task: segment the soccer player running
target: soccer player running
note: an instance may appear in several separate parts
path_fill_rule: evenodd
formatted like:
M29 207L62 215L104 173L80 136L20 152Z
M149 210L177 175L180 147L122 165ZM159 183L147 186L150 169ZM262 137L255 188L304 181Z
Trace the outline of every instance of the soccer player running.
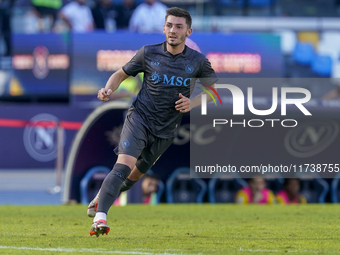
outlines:
M94 217L93 223L89 235L97 235L108 233L110 229L106 221L108 211L121 191L128 190L148 171L171 144L179 127L183 113L189 112L193 108L201 105L201 96L204 92L193 98L189 99L197 77L203 84L212 85L218 80L210 63L204 55L190 48L185 45L186 37L191 35L192 31L191 25L192 21L190 14L184 9L174 7L167 10L163 29L166 39L163 43L143 46L128 63L110 77L105 87L98 91L98 98L102 101L108 101L110 96L127 77L136 75L140 72L144 72L144 79L141 90L129 109L122 130L119 144L115 151L118 155L117 161L112 170L103 181L100 192L90 204L88 210L88 215Z

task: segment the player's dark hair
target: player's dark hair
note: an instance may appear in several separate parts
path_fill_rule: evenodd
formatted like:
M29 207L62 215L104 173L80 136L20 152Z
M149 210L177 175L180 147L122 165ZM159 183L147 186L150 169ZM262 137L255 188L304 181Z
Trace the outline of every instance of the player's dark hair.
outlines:
M171 7L173 8L168 8L166 12L165 21L166 23L167 17L171 15L177 17L181 17L185 18L186 22L186 23L188 26L188 28L191 28L192 23L192 19L190 13L184 9L183 9L176 7Z

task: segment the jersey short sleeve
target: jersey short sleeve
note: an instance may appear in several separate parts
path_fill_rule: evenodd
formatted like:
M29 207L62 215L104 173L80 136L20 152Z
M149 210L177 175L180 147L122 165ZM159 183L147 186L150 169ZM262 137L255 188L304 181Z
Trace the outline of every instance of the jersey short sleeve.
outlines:
M130 76L136 76L138 73L143 72L144 72L145 68L144 54L144 45L142 48L137 51L137 52L128 63L125 64L122 68L125 73Z
M198 77L199 78L201 83L204 84L213 85L218 80L214 70L211 66L211 64L207 58L205 58L205 59L202 66L201 70Z

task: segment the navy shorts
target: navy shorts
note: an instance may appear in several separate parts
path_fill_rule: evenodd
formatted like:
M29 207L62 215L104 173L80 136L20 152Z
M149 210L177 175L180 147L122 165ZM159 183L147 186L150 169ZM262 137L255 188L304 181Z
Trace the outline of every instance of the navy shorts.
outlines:
M138 120L137 113L129 111L126 117L121 134L120 139L118 147L114 150L116 154L126 154L137 158L136 166L142 173L146 173L155 163L171 144L175 138L166 138L168 139L160 138L155 136Z

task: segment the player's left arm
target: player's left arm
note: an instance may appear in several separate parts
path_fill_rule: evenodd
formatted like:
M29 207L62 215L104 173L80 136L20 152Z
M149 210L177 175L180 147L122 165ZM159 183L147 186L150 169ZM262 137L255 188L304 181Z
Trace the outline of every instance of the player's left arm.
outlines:
M175 108L182 113L185 113L196 107L201 105L201 98L203 94L207 94L205 91L190 99L184 96L180 93L179 95L180 99L175 102ZM202 84L214 84L210 86L215 88L215 83L217 79L215 72L211 66L211 64L207 58L205 58L199 74L198 75L199 78ZM209 86L206 86L205 89L215 97L215 93L208 88ZM210 102L214 99L210 96L206 96L207 100L207 102Z
M205 92L203 92L193 98L190 99L186 97L180 93L179 95L180 99L179 100L175 102L175 108L182 113L184 113L188 112L192 109L196 107L201 105L201 96L204 94L208 94ZM213 98L209 96L207 96L207 102L209 102L213 101ZM214 95L213 91L209 90L211 89L205 88L213 95ZM210 86L214 88L215 86L215 84L214 84Z

